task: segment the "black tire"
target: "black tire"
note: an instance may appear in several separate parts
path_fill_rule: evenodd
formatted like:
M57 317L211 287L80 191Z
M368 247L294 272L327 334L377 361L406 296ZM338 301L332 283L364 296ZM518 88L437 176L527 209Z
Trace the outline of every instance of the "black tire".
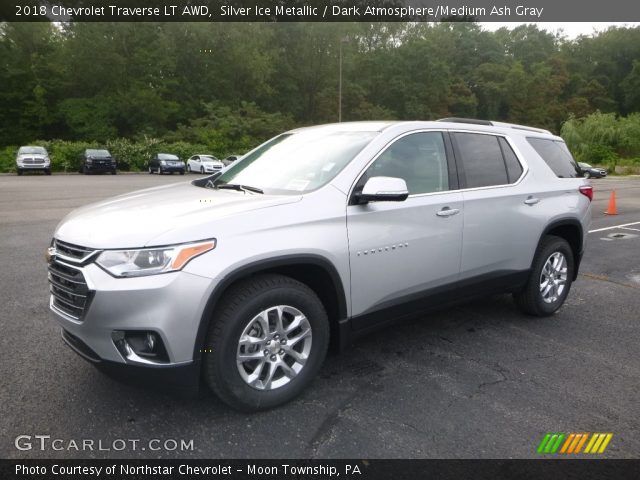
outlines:
M187 172L190 173L192 172L191 168L189 164L187 164Z
M301 393L312 381L323 363L329 343L329 325L327 315L323 305L317 296L308 286L289 277L274 274L258 275L240 282L225 293L224 299L216 310L207 334L202 359L204 380L216 395L232 408L243 411L258 411L273 408L291 400ZM241 376L236 361L239 339L247 325L258 313L279 305L288 305L302 312L307 318L311 332L311 346L306 362L299 372L285 384L277 388L260 390L249 385Z
M536 251L530 275L525 288L520 292L514 293L514 297L517 305L525 314L541 317L552 315L555 312L562 306L570 290L574 275L574 259L573 252L567 241L562 238L552 235L548 235L542 239ZM557 299L549 303L545 302L541 290L541 281L542 271L548 259L556 253L562 254L566 261L566 279L563 291L558 295Z
M82 169L82 173L86 175L88 175L90 173L89 169L85 166L83 166Z
M17 174L18 176L22 176L24 172L23 171L22 169L18 168L17 169Z
M204 168L205 167L201 167L200 172L202 174L204 174L205 173Z
M150 174L153 174L153 171L151 167L149 165L148 169L148 173Z
M117 171L118 170L115 169L111 170L111 174L114 175L118 174L117 173Z
M157 171L157 172L159 175L163 175L164 173L163 169L161 168L163 167L159 167Z
M589 172L585 172L584 174L584 178L590 179L591 178L591 174Z
M184 175L185 174L185 170L181 170L179 173L181 174L179 175Z
M51 175L51 170L49 169L45 169L44 171L45 175Z

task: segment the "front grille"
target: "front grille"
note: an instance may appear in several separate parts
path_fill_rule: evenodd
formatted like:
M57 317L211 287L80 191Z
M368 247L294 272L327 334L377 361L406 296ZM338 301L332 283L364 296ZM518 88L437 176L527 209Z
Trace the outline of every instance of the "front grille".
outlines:
M22 161L23 164L45 164L44 159L40 158L23 158Z
M54 246L57 253L66 257L81 261L85 259L89 256L95 252L95 250L71 244L57 240L54 240Z
M52 298L52 304L54 308L71 317L77 320L82 320L85 311L87 307L92 293L88 287L83 274L80 269L54 259L49 265L48 276Z

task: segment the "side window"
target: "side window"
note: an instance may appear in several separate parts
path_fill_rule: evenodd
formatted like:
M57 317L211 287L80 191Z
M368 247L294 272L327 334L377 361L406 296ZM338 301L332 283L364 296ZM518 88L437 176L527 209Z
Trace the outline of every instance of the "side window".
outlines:
M507 173L500 146L498 142L498 137L493 135L469 133L455 133L454 136L460 153L466 179L466 187L471 188L500 185L504 185L509 183Z
M526 139L530 144L559 178L575 178L582 175L578 166L567 148L565 143L557 140L530 137Z
M369 177L380 176L398 177L405 180L410 194L417 194L444 191L449 190L449 183L448 168L445 147L442 132L421 132L405 136L395 142L385 150L367 170L364 176L365 182Z
M512 149L508 142L503 137L499 137L498 140L501 147L504 158L505 164L507 168L509 183L513 183L519 179L523 172L523 168Z

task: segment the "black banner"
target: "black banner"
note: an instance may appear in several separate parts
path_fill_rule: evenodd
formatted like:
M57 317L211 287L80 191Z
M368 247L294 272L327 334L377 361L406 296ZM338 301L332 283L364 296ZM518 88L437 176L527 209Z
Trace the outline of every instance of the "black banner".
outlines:
M472 2L459 0L111 0L4 0L0 6L0 21L78 21L157 22L161 21L198 22L251 21L255 22L296 21L330 22L351 21L373 22L386 21L459 21L532 22L628 22L640 19L640 10L637 3L626 0L610 0L606 2L587 0L576 2L549 0L476 0Z
M636 478L640 467L640 460L577 459L555 460L542 459L538 460L315 460L135 460L0 460L0 477L4 480L26 480L77 479L114 480L167 479L198 480L215 478L240 480L293 479L330 479L334 478L367 480L418 479L554 479L588 479L593 478L622 480Z

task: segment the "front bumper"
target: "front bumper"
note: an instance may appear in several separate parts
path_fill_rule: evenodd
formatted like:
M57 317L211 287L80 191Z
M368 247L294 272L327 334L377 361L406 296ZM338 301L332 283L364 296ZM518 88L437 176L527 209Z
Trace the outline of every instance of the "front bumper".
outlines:
M185 168L180 166L161 166L163 172L184 172L185 170Z
M138 366L146 370L190 365L194 360L194 349L198 329L212 280L182 271L136 278L114 278L95 264L91 263L83 267L74 267L83 273L91 297L78 319L55 307L54 296L50 296L50 309L54 318L65 331L84 345L90 353L82 356L96 363L110 362L130 366ZM142 332L152 332L161 338L168 360L158 365L126 359L116 345L117 332ZM78 352L83 349L73 348Z
M50 163L22 163L18 162L16 165L17 168L21 170L49 170L50 168Z
M174 392L184 397L192 397L198 392L200 372L200 363L198 359L186 364L171 365L155 368L151 368L110 361L102 359L94 352L84 342L62 328L62 337L65 343L74 351L108 376L128 384L166 391Z
M87 171L96 172L100 171L101 172L108 172L116 170L117 166L114 164L85 164L85 167Z

